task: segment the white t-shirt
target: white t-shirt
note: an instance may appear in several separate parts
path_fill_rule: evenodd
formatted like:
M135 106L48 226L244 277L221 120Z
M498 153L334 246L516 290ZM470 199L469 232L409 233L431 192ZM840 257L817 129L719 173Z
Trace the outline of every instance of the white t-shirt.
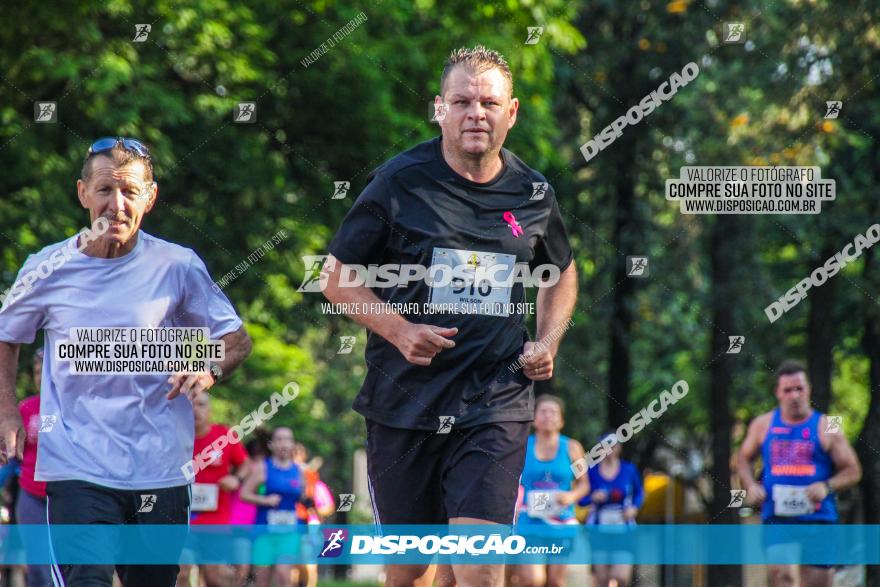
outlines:
M50 430L40 432L35 479L41 481L80 480L118 489L154 489L188 484L180 468L192 458L194 438L193 408L185 394L168 401L168 374L142 374L70 375L70 362L54 360L55 342L68 339L71 327L208 327L213 341L242 327L242 323L225 294L212 288L213 283L202 260L191 250L139 231L135 248L124 257L107 259L87 256L74 248L71 258L46 278L35 281L31 291L0 308L0 342L32 343L39 328L45 330L40 415L57 416ZM61 246L71 246L74 236L28 257L17 279L29 272Z

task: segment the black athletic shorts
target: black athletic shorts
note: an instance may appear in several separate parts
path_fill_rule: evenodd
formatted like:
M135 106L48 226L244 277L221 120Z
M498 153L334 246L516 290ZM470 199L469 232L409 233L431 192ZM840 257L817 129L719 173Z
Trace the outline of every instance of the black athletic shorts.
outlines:
M375 516L378 524L446 524L451 517L471 517L504 524L513 524L520 477L524 464L527 440L530 430L530 422L501 422L484 424L468 428L454 428L445 434L429 431L392 428L367 419L367 441L368 473Z
M56 553L61 550L70 555L73 548L80 548L86 553L102 552L123 547L108 539L107 533L100 534L101 542L75 545L59 544L52 535L52 526L71 524L85 525L89 524L134 525L148 524L165 525L181 525L179 552L184 546L189 519L190 494L188 485L162 489L138 490L119 490L81 481L56 481L47 483L49 533ZM51 570L55 584L65 586L112 587L114 568L125 587L174 587L179 569L178 564L136 565L94 565L52 564ZM126 549L137 548L149 555L151 538L145 535L143 544L125 544ZM163 544L163 550L168 548L169 544Z

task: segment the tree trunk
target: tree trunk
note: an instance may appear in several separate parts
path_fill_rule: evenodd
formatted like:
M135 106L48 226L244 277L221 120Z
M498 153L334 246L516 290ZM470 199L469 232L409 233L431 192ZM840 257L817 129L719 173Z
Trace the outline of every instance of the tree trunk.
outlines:
M833 308L835 303L837 279L831 278L819 288L811 289L807 337L807 361L813 407L824 413L828 413L831 397L831 383L833 360L833 350L836 332ZM821 260L827 259L836 253L827 243L822 249Z
M869 359L869 379L870 391L868 411L863 424L856 447L863 470L861 485L863 497L864 524L880 524L880 460L874 447L880 446L880 318L876 304L867 303L864 325L863 344L865 353ZM864 274L864 282L869 291L876 291L876 261L873 249L867 249L863 254L865 258ZM880 567L868 565L867 570L867 586L872 587L880 587Z
M737 335L733 317L733 296L736 283L733 277L733 271L738 261L737 238L741 221L738 217L720 216L715 223L710 238L712 331L709 353L710 361L710 384L708 398L709 404L710 428L713 432L712 451L712 497L710 513L716 524L737 524L734 507L729 509L731 469L731 433L733 421L729 402L732 384L732 372L731 357L740 356L726 354L729 344L728 336ZM742 584L742 567L729 565L713 565L708 567L708 584L714 587L738 586Z
M603 167L614 180L613 197L615 209L612 243L618 257L614 265L614 282L610 326L609 381L609 394L607 404L607 417L609 425L614 429L631 417L629 398L631 375L631 356L630 352L634 299L638 277L627 277L626 256L647 254L645 240L641 238L645 230L636 206L635 184L636 176L632 169L640 148L650 148L645 139L640 142L634 140L635 133L622 133L612 146L601 154ZM640 57L631 52L616 66L614 77L620 80L632 80ZM624 104L634 103L646 93L636 83L614 83L614 87L623 89L623 94L618 96L620 102ZM618 20L612 25L619 39L630 39L634 42L638 34L628 20ZM647 279L650 279L650 260Z
M632 323L632 311L634 292L634 280L639 278L627 276L626 259L618 257L615 264L614 283L618 284L613 292L610 331L609 382L609 394L607 402L607 415L609 426L615 428L630 418L629 398L631 365L630 356L630 342ZM616 197L615 220L612 243L615 248L627 255L639 254L630 248L632 226L635 222L635 198L633 180L629 174L618 174L618 179L615 185Z

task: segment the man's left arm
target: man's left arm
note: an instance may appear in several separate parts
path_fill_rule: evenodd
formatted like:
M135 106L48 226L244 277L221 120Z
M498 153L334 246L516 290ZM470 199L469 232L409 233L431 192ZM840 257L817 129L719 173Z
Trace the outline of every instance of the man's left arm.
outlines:
M224 360L217 364L219 368L219 373L216 378L218 382L223 379L227 378L250 354L252 350L252 342L246 330L243 324L238 330L220 337L225 345L225 351Z
M524 373L528 378L536 381L551 379L553 372L553 363L559 347L562 336L569 326L577 296L577 275L573 258L567 268L561 272L557 283L551 286L539 288L537 299L537 324L536 341L526 343L523 350L524 362Z
M807 495L812 501L820 502L831 492L837 492L855 485L861 480L862 470L856 453L843 433L825 433L826 438L830 440L828 451L834 466L834 475L825 481L814 483L807 487ZM825 428L824 416L820 426Z
M168 381L173 385L167 396L168 399L173 399L182 393L192 401L197 394L208 390L221 380L229 376L249 355L252 349L252 342L243 324L239 329L219 338L224 344L224 360L213 365L218 368L214 376L209 372L177 373L171 376Z
M241 320L237 315L231 303L213 281L204 263L196 254L192 253L184 282L183 298L174 321L174 326L189 327L207 327L211 333L212 343L215 333L227 332L218 339L224 343L224 360L211 364L211 371L174 373L167 381L172 385L166 398L173 399L182 393L192 401L197 394L208 390L221 380L229 376L244 360L251 353L252 343ZM230 330L237 327L235 331Z

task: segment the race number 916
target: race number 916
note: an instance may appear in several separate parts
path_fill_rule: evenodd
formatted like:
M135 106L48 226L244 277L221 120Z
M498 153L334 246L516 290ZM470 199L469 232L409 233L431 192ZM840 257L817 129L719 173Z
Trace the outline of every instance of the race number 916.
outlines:
M483 297L486 297L490 295L492 291L492 286L490 282L486 280L481 281L479 285L476 289L473 281L470 282L469 292L465 280L458 278L452 280L453 293L458 294L467 293L467 295L475 295L475 293Z

